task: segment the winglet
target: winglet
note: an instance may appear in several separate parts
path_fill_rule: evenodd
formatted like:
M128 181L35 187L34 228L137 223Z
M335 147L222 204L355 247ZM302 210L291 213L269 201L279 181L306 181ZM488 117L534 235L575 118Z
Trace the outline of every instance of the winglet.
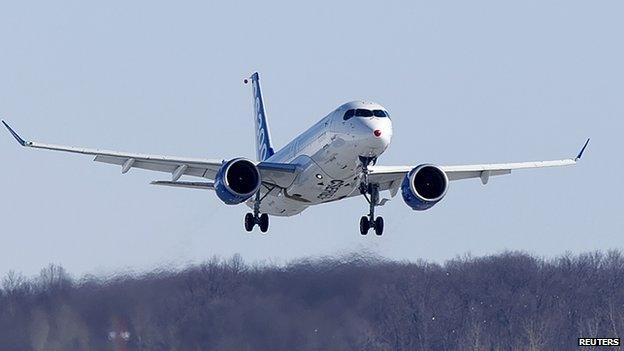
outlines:
M586 148L587 147L590 140L590 138L588 138L585 143L584 145L574 160L576 161L580 160Z
M21 144L19 145L26 146L27 144L27 142L18 135L3 119L2 122L4 125L18 142Z

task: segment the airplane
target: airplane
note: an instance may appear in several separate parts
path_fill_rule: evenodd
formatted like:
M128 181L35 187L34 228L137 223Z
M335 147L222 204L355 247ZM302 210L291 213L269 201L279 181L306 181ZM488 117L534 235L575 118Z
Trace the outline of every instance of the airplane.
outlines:
M488 183L489 177L510 174L512 170L573 165L580 160L589 142L588 138L575 158L557 160L513 163L460 165L446 166L427 163L403 166L383 166L375 164L390 144L393 136L392 120L386 108L374 102L360 101L347 102L331 112L279 150L275 151L271 139L260 82L258 72L243 80L245 84L251 82L252 89L256 160L240 157L227 160L180 157L121 152L48 144L24 140L6 122L1 121L21 146L32 148L54 150L95 156L94 161L120 166L122 175L134 168L170 173L171 179L150 182L155 185L197 189L212 190L221 201L229 205L245 204L253 210L244 216L244 228L250 233L257 224L263 234L268 231L270 216L294 216L309 207L361 195L368 201L369 213L360 218L359 229L363 236L373 229L376 235L383 235L384 221L381 216L375 217L375 208L384 205L389 199L380 197L380 192L387 191L392 198L400 192L405 203L414 210L421 211L429 209L445 197L451 181L478 177L484 185ZM200 181L179 180L184 176L204 178Z

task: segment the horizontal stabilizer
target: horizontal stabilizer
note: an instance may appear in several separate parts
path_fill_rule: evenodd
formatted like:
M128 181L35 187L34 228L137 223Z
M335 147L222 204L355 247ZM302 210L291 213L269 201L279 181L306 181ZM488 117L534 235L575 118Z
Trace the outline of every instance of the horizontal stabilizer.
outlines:
M154 185L158 185L175 187L188 188L197 189L210 190L214 190L214 182L197 182L175 181L152 181L151 184Z

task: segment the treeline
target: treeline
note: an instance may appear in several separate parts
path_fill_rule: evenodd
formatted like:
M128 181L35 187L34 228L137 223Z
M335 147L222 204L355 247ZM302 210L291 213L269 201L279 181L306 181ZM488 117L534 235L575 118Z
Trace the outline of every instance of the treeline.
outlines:
M88 277L73 281L61 267L52 265L42 270L38 279L28 279L11 272L3 278L0 293L0 350L461 350L577 350L577 337L620 337L624 330L624 257L618 250L606 253L570 255L548 260L514 252L478 258L467 257L452 260L442 265L420 262L414 263L389 261L375 257L350 256L337 259L318 259L293 263L282 267L261 267L245 265L238 256L223 261L217 259L179 271L158 271L138 276Z

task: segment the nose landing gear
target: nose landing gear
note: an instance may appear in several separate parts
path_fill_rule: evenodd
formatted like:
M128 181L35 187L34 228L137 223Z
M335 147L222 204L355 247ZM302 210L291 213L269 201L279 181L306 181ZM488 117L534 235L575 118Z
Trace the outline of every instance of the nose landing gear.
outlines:
M254 208L253 213L247 213L244 218L244 225L247 232L251 232L256 224L258 225L262 233L266 233L268 229L269 225L269 218L266 213L260 214L260 202L261 204L260 192L256 193L256 198L254 202Z

